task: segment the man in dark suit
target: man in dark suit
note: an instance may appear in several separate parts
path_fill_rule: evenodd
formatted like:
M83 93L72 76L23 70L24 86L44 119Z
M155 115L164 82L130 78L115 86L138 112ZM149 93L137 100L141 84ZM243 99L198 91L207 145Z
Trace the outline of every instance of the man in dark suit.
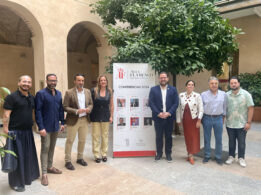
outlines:
M87 162L83 161L83 154L88 128L88 117L93 107L93 103L90 90L84 88L84 80L85 78L83 74L76 74L74 77L74 81L75 87L66 91L63 104L64 109L67 113L66 119L67 129L67 138L65 148L65 167L70 170L74 170L75 168L71 162L71 152L73 143L75 139L77 132L78 134L78 146L77 163L83 166L87 166Z
M179 102L178 92L175 87L168 85L169 78L167 72L161 72L159 75L159 85L151 88L149 96L149 105L152 111L152 116L154 123L156 134L156 143L157 153L155 157L155 161L160 160L162 156L163 142L163 134L165 134L165 152L167 161L170 162L172 161L171 152L172 154L172 140L173 122L176 118L176 110L178 106Z
M117 126L125 126L127 124L125 123L123 118L119 118L119 122Z

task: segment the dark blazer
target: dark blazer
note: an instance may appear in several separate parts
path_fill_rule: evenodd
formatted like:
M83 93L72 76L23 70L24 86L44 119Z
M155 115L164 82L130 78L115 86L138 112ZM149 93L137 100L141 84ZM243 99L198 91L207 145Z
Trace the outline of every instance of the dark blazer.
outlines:
M65 94L63 105L64 110L67 112L66 119L66 124L69 125L75 125L79 117L76 113L79 108L78 97L77 98L76 87L69 89ZM86 108L87 108L91 111L92 111L93 105L93 103L91 95L90 90L84 88L85 98L85 102ZM86 116L89 121L89 114L86 115Z
M152 117L154 121L160 119L157 115L161 112L163 112L163 108L162 97L161 89L159 85L156 86L151 88L149 95L149 105L152 111ZM169 112L171 115L171 119L175 120L176 118L176 109L177 109L179 104L179 100L178 93L175 87L169 85L167 86L166 101L166 112Z

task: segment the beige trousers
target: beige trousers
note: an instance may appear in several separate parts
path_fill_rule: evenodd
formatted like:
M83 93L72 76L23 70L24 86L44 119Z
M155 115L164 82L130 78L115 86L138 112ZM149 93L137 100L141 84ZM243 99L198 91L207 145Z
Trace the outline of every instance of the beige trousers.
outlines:
M109 125L109 122L92 122L92 143L93 153L95 158L99 158L102 156L107 156L108 144Z
M68 125L67 128L67 138L65 146L65 162L71 162L71 154L72 146L74 142L77 133L78 131L78 150L77 159L83 159L83 153L85 145L87 133L88 131L88 122L86 118L87 117L83 117L78 119L76 124L73 126Z

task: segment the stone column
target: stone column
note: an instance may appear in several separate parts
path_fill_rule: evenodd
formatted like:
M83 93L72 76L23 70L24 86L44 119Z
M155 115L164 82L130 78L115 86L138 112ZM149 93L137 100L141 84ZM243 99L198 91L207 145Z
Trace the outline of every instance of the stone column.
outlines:
M34 54L34 82L33 80L35 87L35 92L39 91L41 89L45 86L45 75L44 56L43 41L42 37L38 36L33 36L35 37L32 37L33 50Z
M101 74L105 74L107 77L109 82L109 86L112 88L113 87L112 82L113 81L112 78L112 74L110 74L106 72L106 68L105 67L109 65L109 63L108 59L106 59L107 56L111 56L112 54L113 48L109 46L99 46L101 47L97 47L97 51L99 56L99 75Z
M55 87L63 93L61 94L65 94L65 92L68 88L68 75L67 71L68 67L67 62L67 44L66 39L67 41L67 35L63 34L59 34L54 31L49 31L45 34L44 39L44 75L46 75L50 73L53 73L57 75L58 80L57 87Z

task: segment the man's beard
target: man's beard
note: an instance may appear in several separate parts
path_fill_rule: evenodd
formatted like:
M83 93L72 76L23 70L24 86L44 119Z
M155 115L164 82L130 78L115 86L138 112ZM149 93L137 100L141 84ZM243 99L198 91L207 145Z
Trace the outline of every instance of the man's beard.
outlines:
M19 86L19 88L23 91L27 92L31 89L30 88L29 86L28 89L24 89L23 86Z
M50 89L55 89L56 85L54 84L50 84L46 86Z
M236 88L231 88L232 91L236 91L240 88L238 87Z
M166 83L160 83L161 86L164 87L167 85L167 81Z

